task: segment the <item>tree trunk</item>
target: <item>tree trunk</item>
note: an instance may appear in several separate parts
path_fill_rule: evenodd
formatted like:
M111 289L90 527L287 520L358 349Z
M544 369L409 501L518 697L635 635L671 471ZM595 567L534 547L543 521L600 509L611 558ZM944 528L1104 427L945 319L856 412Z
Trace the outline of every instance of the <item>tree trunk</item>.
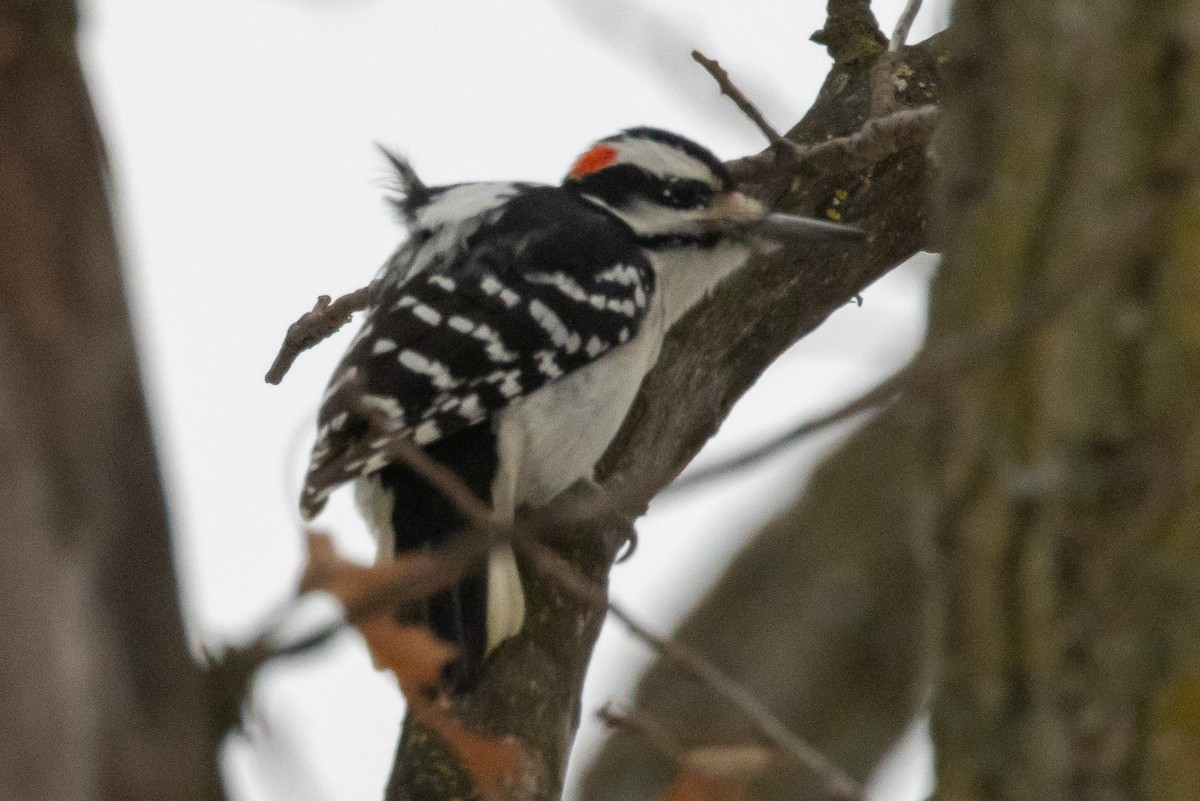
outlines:
M1200 148L1200 2L1156 0L959 0L952 23L947 102L941 141L946 257L933 294L932 346L1048 304L1057 307L1049 325L970 372L955 377L933 401L929 458L937 509L931 526L940 668L933 712L939 798L961 801L1045 799L1195 799L1200 785L1200 467Z
M186 648L169 550L168 526L139 377L109 213L103 151L75 52L75 10L71 2L2 0L0 16L0 550L0 798L24 801L81 801L85 799L138 799L163 801L212 797L218 785L198 672Z

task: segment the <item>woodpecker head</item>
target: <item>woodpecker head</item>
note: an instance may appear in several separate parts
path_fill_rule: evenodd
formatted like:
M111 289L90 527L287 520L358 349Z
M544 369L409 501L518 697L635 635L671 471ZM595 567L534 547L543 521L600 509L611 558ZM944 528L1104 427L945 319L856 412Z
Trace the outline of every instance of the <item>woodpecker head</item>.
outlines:
M651 244L710 244L729 238L765 237L769 240L795 238L863 237L858 229L821 220L770 212L760 203L737 191L726 167L707 148L676 134L655 128L634 128L599 141L577 159L562 184L604 207L628 224L639 238Z

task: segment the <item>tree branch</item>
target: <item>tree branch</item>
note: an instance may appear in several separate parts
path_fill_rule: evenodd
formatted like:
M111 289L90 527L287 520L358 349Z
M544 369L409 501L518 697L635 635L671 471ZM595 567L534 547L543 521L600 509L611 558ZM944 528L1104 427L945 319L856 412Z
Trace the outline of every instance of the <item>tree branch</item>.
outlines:
M759 129L771 145L787 145L786 141L766 120L758 109L732 81L727 72L717 61L708 58L698 51L693 49L691 56L698 63L705 68L718 84L722 94L730 98L738 107Z
M489 508L460 478L410 442L404 434L390 433L387 415L365 406L356 411L367 419L368 432L362 439L378 445L381 438L391 460L404 463L450 500L467 522L468 530L453 539L449 547L428 554L420 565L412 568L409 560L397 560L387 582L347 606L344 619L290 642L275 644L278 626L267 629L248 648L234 649L210 666L224 706L217 717L228 722L235 720L255 668L271 659L303 653L323 643L347 625L359 621L397 603L418 600L457 582L466 571L476 566L490 548L507 541L535 567L578 601L591 605L598 614L610 613L677 668L691 675L744 715L756 733L796 763L819 775L830 798L863 801L862 787L821 753L792 732L744 688L728 678L703 657L665 637L658 636L609 599L603 586L590 580L539 541L556 524L569 519L556 508L563 505L577 522L589 522L588 517L574 517L581 511L570 493L545 510L535 510L508 524L495 521ZM588 505L593 515L603 515L611 505L604 500ZM347 390L353 397L363 394L352 385Z
M793 732L743 686L732 680L699 654L674 640L655 634L620 606L609 600L603 587L583 578L564 559L533 540L520 538L516 543L522 554L540 570L549 575L562 587L579 599L594 606L604 608L616 618L638 639L650 645L666 663L696 679L719 699L734 707L756 734L795 762L819 777L829 798L850 801L865 801L865 793L861 785L816 748Z
M897 52L906 45L908 36L912 25L922 5L922 0L909 0L898 19L894 32L888 45L889 52Z
M349 322L353 313L367 309L375 286L373 282L368 286L342 296L332 301L329 295L319 296L312 310L304 314L289 327L279 351L264 379L267 383L278 385L285 376L300 353L315 346L334 334Z

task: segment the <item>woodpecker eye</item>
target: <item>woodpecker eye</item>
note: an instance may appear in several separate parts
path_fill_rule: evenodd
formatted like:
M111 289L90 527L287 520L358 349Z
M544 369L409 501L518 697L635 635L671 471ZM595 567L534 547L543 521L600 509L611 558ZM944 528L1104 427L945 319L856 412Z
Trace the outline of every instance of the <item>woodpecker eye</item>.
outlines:
M702 181L682 180L676 180L665 183L660 193L662 204L678 208L693 208L707 204L711 200L712 188Z

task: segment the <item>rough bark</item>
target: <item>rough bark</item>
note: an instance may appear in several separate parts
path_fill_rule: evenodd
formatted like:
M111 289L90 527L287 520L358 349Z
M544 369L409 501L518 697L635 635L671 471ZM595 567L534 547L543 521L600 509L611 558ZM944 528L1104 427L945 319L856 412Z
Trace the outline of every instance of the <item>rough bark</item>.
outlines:
M779 209L856 221L873 234L869 242L857 247L811 246L758 259L677 325L599 473L607 482L644 488L646 498L670 481L716 430L735 401L781 352L889 269L925 245L928 226L926 189L931 169L924 147L911 147L861 172L832 175L795 174L782 163L775 170L759 171L742 188ZM524 632L498 649L477 689L459 699L458 711L469 724L491 734L516 736L529 758L519 798L554 799L561 795L563 767L577 728L582 676L602 618L592 609L579 606L548 581L525 569L531 619ZM833 1L823 40L836 60L815 105L787 137L801 143L856 132L870 116L936 101L938 46L932 41L881 58L884 41L865 2ZM404 727L386 797L391 801L464 797L471 794L471 781L453 755L437 737L409 719ZM603 584L616 546L626 532L578 537L569 558L586 574Z
M168 526L139 377L109 212L103 151L75 52L75 10L72 2L4 0L0 8L0 550L0 797L27 801L113 798L155 800L211 797L216 785L215 765L202 704L200 676L186 649L169 549Z
M929 543L935 555L940 675L933 710L939 798L967 801L1061 798L1168 801L1196 797L1200 781L1200 492L1200 327L1200 27L1200 3L1181 1L959 0L951 29L950 78L942 142L947 255L933 294L932 343L1006 318L1017 305L1056 286L1072 286L1074 299L1042 332L949 384L934 405L928 456L938 510Z
M766 700L781 719L862 782L913 716L924 679L923 577L910 548L912 479L905 477L917 437L908 412L895 408L861 428L837 453L824 461L795 505L767 525L742 551L714 588L675 635ZM751 744L757 742L740 715L713 697L709 689L684 679L659 661L640 682L633 704L665 727L683 746ZM671 760L632 733L615 731L584 779L581 797L590 801L654 798L671 782L676 769ZM771 772L753 785L751 797L764 801L823 797L822 789L810 773L797 768Z

